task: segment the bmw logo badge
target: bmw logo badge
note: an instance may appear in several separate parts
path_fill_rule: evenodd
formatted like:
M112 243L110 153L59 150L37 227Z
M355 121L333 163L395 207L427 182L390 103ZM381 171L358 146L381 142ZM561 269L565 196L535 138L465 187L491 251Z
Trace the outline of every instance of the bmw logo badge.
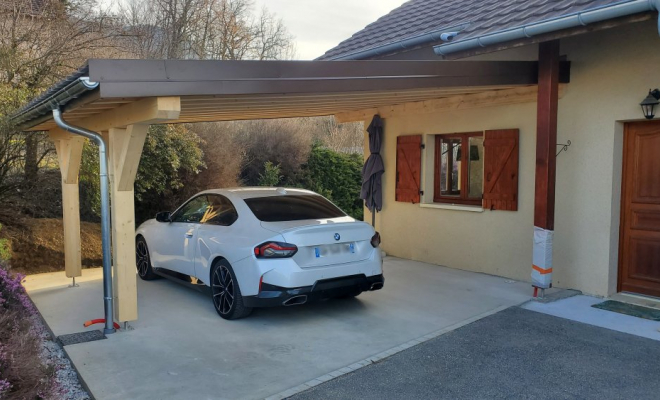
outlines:
M339 233L335 233L334 235L334 239L337 241L341 240L340 239L340 235Z

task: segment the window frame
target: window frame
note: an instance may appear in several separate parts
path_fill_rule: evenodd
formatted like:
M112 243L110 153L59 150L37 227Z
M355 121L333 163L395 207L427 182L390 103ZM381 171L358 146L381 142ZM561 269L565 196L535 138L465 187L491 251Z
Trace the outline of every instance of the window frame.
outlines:
M446 134L439 134L435 135L434 175L434 188L433 199L434 203L453 204L481 206L483 201L483 195L479 198L469 198L469 161L470 152L469 150L471 137L479 137L484 138L484 131L476 131L470 132ZM442 150L442 143L443 139L461 139L461 150L467 158L468 162L461 162L461 168L460 172L461 180L460 184L461 190L460 197L441 195L441 172Z

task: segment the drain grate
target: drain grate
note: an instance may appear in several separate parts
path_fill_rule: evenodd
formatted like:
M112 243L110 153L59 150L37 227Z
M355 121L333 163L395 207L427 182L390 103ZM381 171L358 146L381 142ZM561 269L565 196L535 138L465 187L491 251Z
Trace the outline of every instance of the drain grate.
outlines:
M62 346L64 346L88 342L106 339L106 336L99 330L93 330L91 331L86 331L77 333L61 335L57 338Z

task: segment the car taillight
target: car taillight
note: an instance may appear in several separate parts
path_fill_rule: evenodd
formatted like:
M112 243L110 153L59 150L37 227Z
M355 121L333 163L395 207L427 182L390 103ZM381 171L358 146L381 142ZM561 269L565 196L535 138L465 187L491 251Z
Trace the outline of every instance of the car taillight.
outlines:
M257 258L286 258L291 257L296 254L298 250L297 246L288 243L278 242L266 242L254 248L254 253Z
M381 242L381 238L379 232L376 232L372 238L371 239L371 245L375 248L379 246Z

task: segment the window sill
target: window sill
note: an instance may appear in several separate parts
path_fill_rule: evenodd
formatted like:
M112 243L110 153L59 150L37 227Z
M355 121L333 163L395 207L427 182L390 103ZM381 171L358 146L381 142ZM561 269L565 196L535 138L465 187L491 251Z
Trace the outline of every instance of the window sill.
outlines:
M474 206L455 204L428 203L420 203L420 207L425 208L445 209L450 210L460 211L477 212L482 212L485 210L479 206Z

